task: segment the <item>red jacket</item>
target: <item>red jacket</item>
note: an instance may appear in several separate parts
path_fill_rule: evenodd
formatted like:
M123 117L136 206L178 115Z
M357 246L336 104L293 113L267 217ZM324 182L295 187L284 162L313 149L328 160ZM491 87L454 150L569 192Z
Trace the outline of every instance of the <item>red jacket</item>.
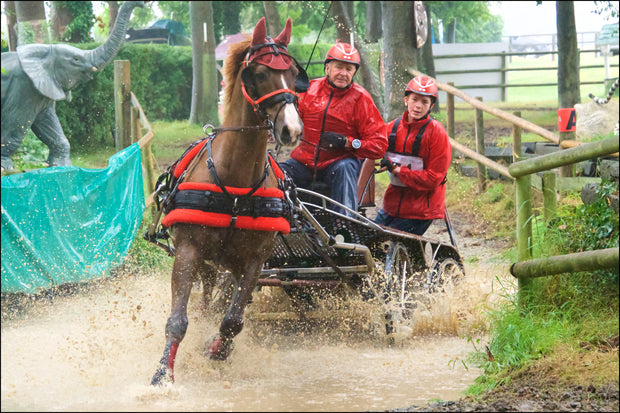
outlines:
M447 133L440 122L433 119L427 126L423 134L418 155L417 156L423 159L423 171L413 171L406 167L401 167L398 177L406 187L389 185L383 200L383 209L390 215L400 218L428 220L444 218L445 202L445 179L451 162L452 150ZM407 112L404 112L397 130L394 151L410 154L417 134L421 127L428 122L429 117L409 123L407 119ZM395 119L386 125L386 137L391 133Z
M304 124L303 136L299 144L291 153L291 157L311 168L323 169L335 161L349 157L381 159L388 145L384 122L369 93L354 81L348 89L337 89L328 84L327 77L311 80L308 91L299 95L299 112ZM319 141L321 132L334 132L348 136L350 141L356 138L361 141L361 147L356 149L318 150L318 161L315 167L315 149Z

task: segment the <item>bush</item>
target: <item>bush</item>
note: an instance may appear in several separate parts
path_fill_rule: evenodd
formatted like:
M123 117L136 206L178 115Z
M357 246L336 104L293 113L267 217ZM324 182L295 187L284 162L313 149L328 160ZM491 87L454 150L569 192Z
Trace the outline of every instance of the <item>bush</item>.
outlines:
M135 94L149 120L185 120L189 118L191 102L192 74L192 62L191 47L172 47L160 44L124 44L114 60L129 60L131 65L131 91ZM110 63L101 73L96 74L92 80L77 86L72 92L72 102L60 101L56 103L56 110L64 131L72 146L72 152L95 146L114 146L114 132L115 114L113 88L114 72L114 64ZM95 49L98 43L75 45L84 49Z

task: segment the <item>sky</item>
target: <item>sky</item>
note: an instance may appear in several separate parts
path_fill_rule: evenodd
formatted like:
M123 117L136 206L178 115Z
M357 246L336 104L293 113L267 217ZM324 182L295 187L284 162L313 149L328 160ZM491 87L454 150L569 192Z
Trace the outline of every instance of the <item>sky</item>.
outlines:
M497 7L494 3L491 9L491 13L503 16L504 24L503 36L531 35L542 34L553 34L557 32L556 21L556 1L544 1L539 5L534 1L501 1ZM595 10L594 1L589 0L587 1L574 1L575 15L575 21L577 32L598 32L604 24L614 23L618 21L617 19L608 21L592 11ZM614 1L614 3L617 9L619 1Z

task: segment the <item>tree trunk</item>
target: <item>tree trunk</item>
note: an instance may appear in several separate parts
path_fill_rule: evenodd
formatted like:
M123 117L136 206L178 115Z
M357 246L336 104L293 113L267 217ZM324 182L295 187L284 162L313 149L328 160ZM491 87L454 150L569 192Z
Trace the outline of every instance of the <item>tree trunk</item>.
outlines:
M379 1L366 1L366 43L376 43L382 37L381 16L381 5Z
M17 22L17 29L18 45L34 43L49 43L49 37L47 33L47 28L44 5L44 1L15 1L15 5Z
M444 25L444 43L456 43L456 18L454 18L446 25Z
M576 30L573 1L556 1L556 16L558 47L558 102L560 108L573 108L575 104L580 103L579 55ZM560 168L560 172L563 177L573 176L573 165L568 165ZM560 143L565 140L575 140L575 132L560 132Z
M424 73L436 79L436 72L434 62L434 58L432 48L432 37L431 14L431 6L429 2L424 2L427 18L427 29L428 27L427 39L421 51L421 55L424 68ZM437 101L432 110L433 113L440 113L439 102L438 98Z
M403 100L405 87L412 77L410 69L418 69L416 42L417 38L414 25L410 23L415 21L413 2L385 1L382 4L382 24L384 36L385 87L384 91L386 112L382 114L385 120L391 120L402 114L404 110L404 104Z
M63 2L56 1L52 3L52 9L51 26L52 30L53 40L63 42L66 28L72 21L74 17L71 11L66 7Z
M354 79L357 82L369 92L377 108L382 111L383 102L381 96L380 87L371 69L372 62L370 62L363 43L350 28L354 27L352 7L353 2L341 1L335 1L333 4L334 8L333 15L337 25L339 33L338 38L347 43L351 43L351 37L350 33L353 33L354 45L360 54L360 67Z
M17 22L15 5L15 1L5 1L5 12L7 20L8 40L8 47L9 51L16 51L17 41L16 26Z
M267 26L267 32L270 36L274 37L278 35L282 32L283 28L280 21L280 17L277 9L275 1L263 1L263 4Z
M215 37L213 27L213 11L211 2L189 1L192 38L192 61L193 75L191 108L189 122L201 125L209 123L219 127L218 112L218 92L215 53ZM204 30L206 22L206 42Z
M119 6L118 1L108 1L109 9L110 21L109 19L108 33L113 28L117 18L119 10Z
M351 34L355 31L353 15L353 2L345 1L334 1L333 5L334 8L332 16L336 25L337 33L337 38L346 43L351 43Z

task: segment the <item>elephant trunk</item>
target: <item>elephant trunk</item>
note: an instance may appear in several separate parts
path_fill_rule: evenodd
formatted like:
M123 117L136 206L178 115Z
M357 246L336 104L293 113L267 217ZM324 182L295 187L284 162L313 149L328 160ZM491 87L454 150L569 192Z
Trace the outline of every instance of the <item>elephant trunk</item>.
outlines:
M124 41L130 18L132 12L135 7L144 7L144 1L127 1L121 6L115 23L109 37L104 44L91 51L91 61L93 65L97 70L101 70L111 62L118 52Z

